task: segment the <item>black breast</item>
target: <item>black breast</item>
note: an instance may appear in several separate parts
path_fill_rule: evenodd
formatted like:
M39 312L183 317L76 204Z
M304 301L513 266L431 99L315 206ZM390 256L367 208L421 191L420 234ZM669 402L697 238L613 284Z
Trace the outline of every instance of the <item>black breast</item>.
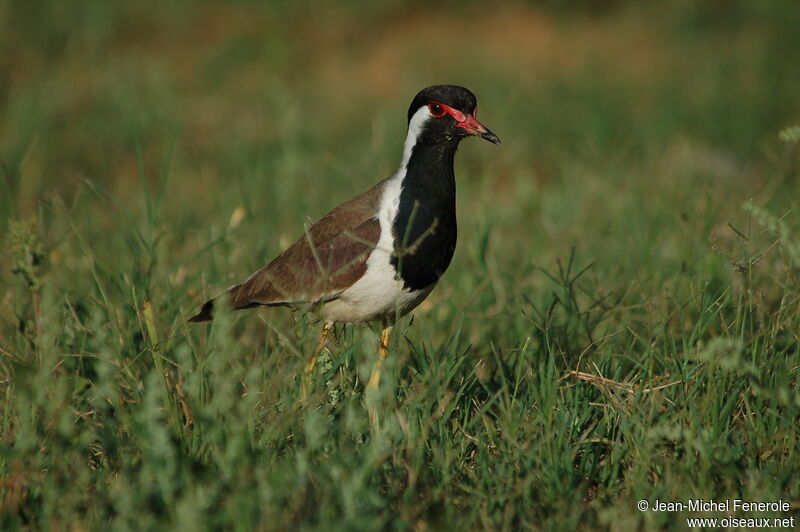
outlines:
M427 146L415 146L408 164L405 178L403 182L398 211L394 224L395 253L391 261L406 289L415 290L424 289L437 281L448 267L453 256L457 238L455 199L455 179L453 169L455 147Z

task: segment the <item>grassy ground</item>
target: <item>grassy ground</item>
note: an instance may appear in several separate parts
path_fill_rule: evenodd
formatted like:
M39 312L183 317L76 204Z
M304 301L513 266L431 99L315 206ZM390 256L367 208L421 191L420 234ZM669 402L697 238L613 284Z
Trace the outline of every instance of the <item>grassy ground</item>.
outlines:
M791 517L800 506L800 227L797 132L777 133L800 120L800 10L791 2L674 3L652 8L589 2L572 12L548 5L459 3L424 9L405 2L341 5L161 2L157 6L88 0L78 9L55 2L0 2L0 232L6 241L0 261L0 529L339 529L684 529L690 512L639 512L637 500L789 500L793 510L736 516ZM277 309L223 316L211 326L188 326L186 319L204 299L245 276L302 233L303 223L388 175L399 161L406 107L417 90L433 82L463 83L479 95L481 119L503 139L502 147L467 140L458 155L460 241L452 266L427 302L398 324L376 403L381 427L370 431L363 385L375 356L377 330L366 326L340 328L330 353L322 356L307 404L300 402L300 374L320 326L312 317Z

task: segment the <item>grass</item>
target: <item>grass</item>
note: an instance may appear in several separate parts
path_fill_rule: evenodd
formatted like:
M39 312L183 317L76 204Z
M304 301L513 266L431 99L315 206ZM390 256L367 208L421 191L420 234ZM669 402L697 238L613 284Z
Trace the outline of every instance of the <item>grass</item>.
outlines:
M0 3L0 162L0 231L7 243L0 255L0 529L19 529L416 529L684 529L690 512L639 512L637 500L789 500L791 511L737 516L796 517L800 503L800 389L800 230L796 126L800 109L798 11L790 2L699 4L683 2L654 6L582 4L575 10L513 2L501 9L470 2L423 10L399 1L379 7L186 3L174 1L145 8L133 3L86 2L83 10L63 10L54 2ZM241 279L301 234L304 223L389 174L399 161L406 105L419 88L441 81L465 84L479 95L481 119L503 139L502 147L467 140L457 158L460 240L453 264L427 302L397 325L376 402L381 427L370 431L364 390L380 331L371 326L338 327L331 352L321 355L307 401L302 402L300 376L321 324L313 317L277 309L225 315L207 327L185 323L204 298Z

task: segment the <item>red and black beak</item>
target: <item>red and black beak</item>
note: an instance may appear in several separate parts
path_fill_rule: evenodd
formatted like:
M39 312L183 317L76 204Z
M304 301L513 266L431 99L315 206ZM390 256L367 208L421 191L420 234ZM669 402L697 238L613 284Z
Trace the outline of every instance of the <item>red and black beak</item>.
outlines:
M455 126L466 130L471 135L479 136L495 144L500 144L500 140L496 135L477 120L474 112L473 114L465 116L464 120L458 122Z
M434 113L433 107L431 110L432 114L437 117L443 116L448 113L456 122L455 126L463 129L470 135L479 136L495 144L500 144L500 140L496 135L483 125L476 119L477 109L476 107L471 114L467 115L461 111L445 104L438 102L433 102L428 106L435 106L439 113Z

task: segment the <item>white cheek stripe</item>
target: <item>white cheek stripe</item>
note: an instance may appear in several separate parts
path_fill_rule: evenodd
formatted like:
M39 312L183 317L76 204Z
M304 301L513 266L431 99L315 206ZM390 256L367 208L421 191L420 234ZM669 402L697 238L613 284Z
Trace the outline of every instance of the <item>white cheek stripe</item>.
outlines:
M427 106L421 106L412 117L409 123L407 136L404 144L403 157L400 166L400 171L404 172L410 158L412 150L416 143L418 137L422 130L425 123L431 116Z

